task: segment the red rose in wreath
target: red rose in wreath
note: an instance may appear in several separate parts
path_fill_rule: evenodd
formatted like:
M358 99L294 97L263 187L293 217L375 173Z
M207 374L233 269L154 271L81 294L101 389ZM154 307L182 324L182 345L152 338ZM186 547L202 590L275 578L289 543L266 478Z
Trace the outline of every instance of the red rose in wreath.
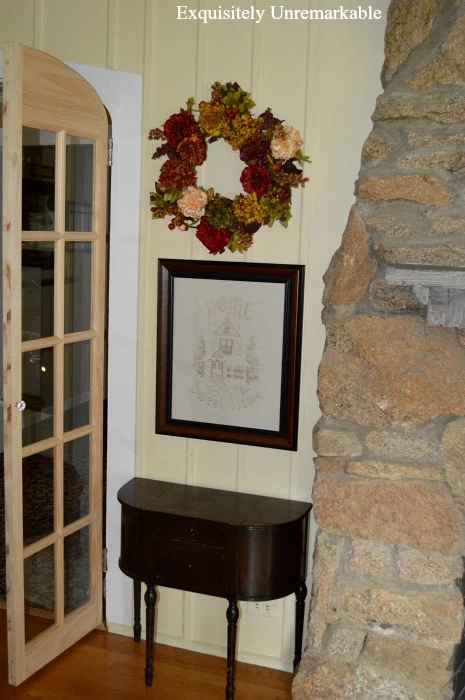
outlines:
M255 193L257 197L261 197L270 190L272 183L267 168L263 166L248 166L243 171L240 178L244 191L250 194Z
M196 236L212 254L220 253L224 252L225 248L229 242L231 235L226 229L215 227L209 224L207 220L202 218L196 230Z
M181 110L180 112L171 116L165 123L163 127L163 132L166 139L170 145L176 148L181 141L196 132L198 128L193 116L193 115L185 110Z

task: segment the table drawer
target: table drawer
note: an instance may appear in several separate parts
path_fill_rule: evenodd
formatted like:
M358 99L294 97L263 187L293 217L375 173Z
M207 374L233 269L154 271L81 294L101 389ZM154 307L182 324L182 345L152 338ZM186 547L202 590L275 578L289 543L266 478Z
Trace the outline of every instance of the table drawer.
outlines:
M203 546L195 543L160 539L155 538L153 556L154 575L155 584L195 592L224 597L226 590L227 551L216 547Z
M153 536L176 540L182 540L188 542L194 542L205 545L220 547L227 547L227 529L223 524L207 523L197 520L172 517L160 518L152 524Z

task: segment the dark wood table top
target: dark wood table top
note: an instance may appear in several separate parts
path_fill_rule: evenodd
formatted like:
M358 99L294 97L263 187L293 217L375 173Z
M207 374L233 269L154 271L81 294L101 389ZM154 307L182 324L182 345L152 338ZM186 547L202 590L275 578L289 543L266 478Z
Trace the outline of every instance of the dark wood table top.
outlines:
M277 526L300 519L312 508L310 503L245 493L194 486L136 477L124 485L118 492L118 502L140 510L196 518L238 527L268 527Z

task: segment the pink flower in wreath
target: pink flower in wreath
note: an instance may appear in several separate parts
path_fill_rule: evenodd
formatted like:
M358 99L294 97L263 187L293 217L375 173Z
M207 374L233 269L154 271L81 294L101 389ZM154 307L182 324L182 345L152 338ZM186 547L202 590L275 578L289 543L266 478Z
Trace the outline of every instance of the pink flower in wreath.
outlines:
M208 200L206 193L202 189L192 186L190 186L182 192L183 197L179 199L177 203L179 209L185 216L197 219L201 218L205 212L205 206Z
M301 147L303 143L302 139L298 130L290 125L284 125L280 124L275 130L271 142L271 151L274 158L280 160L287 160L293 157Z

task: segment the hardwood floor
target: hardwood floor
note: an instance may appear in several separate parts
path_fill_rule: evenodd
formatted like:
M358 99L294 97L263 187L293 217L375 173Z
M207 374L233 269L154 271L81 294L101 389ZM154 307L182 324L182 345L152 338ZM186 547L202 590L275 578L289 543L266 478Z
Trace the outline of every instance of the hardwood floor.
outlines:
M0 615L0 699L7 700L131 700L223 700L225 692L226 659L186 651L167 646L157 645L155 651L155 675L153 688L147 688L144 683L145 642L137 644L130 638L99 631L93 632L18 688L8 687L4 615ZM238 662L236 677L236 700L291 700L292 674L285 673Z

